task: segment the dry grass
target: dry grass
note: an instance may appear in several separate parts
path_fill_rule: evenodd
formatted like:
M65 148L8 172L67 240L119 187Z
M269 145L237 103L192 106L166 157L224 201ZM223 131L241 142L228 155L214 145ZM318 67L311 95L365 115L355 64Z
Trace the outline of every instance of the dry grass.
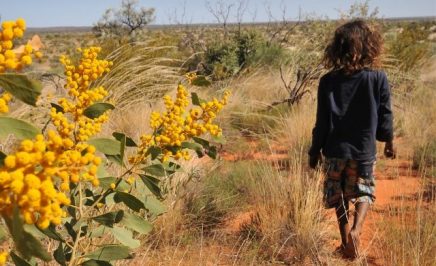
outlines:
M310 141L316 106L313 97L306 97L300 105L291 107L281 106L267 110L270 104L286 96L278 71L264 67L251 70L242 76L216 84L207 89L197 89L200 95L209 98L220 94L224 88L230 88L233 94L230 102L219 118L228 142L223 148L234 153L254 153L253 147L247 144L246 137L257 144L256 151L264 155L260 158L237 162L222 160L215 162L205 159L198 159L182 164L184 170L163 183L168 211L155 221L155 231L144 239L144 246L136 251L135 258L128 264L133 265L335 265L349 264L331 255L330 249L332 224L322 206L322 173L310 171L306 164L306 152ZM107 57L115 62L114 69L95 86L103 86L110 91L110 97L117 107L102 134L108 137L114 131L124 132L136 141L143 132L150 132L148 121L151 110L162 109L162 104L156 101L165 93L174 91L176 83L180 78L178 66L181 62L161 56L175 47L151 47L146 42L122 46ZM376 229L380 231L379 244L389 250L382 259L390 265L434 265L433 256L436 252L435 196L430 197L431 201L426 201L425 186L412 209L406 206L398 212L386 213L383 220ZM410 148L406 156L411 157L421 147L427 147L436 137L436 112L435 108L436 92L430 85L412 81L403 73L393 71L394 87L394 97L396 128ZM30 110L26 106L14 109L14 115L37 121L43 121L44 113L38 112L29 117ZM423 173L424 186L434 179ZM278 158L286 162L284 169L277 167ZM433 152L423 149L422 158ZM420 167L423 172L430 172L427 167ZM434 186L429 190L434 196Z
M168 91L172 89L180 78L178 65L182 65L180 61L162 56L166 51L169 51L175 47L151 47L146 43L136 43L132 44L127 44L114 51L106 58L113 61L114 65L109 73L96 83L95 86L104 86L110 93L110 97L118 108L129 108L133 105L145 102L149 103L159 98Z
M380 240L382 246L385 248L383 253L384 261L390 265L434 265L435 261L434 256L436 253L436 222L434 218L436 214L436 202L434 199L428 202L424 199L423 189L417 195L417 200L413 205L407 204L407 199L402 199L399 208L384 214L383 219L379 226L383 235Z

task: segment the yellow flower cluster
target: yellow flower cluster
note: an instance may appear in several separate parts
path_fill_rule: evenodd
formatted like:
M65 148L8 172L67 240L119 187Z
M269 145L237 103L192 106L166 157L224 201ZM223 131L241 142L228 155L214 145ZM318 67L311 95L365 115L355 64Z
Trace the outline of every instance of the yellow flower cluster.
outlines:
M226 105L230 94L228 91L225 92L222 100L214 99L209 102L202 103L200 107L194 107L188 111L185 109L189 106L188 93L185 87L180 84L177 89L177 95L174 102L170 96L164 96L164 101L166 109L164 113L153 112L150 119L150 127L154 130L154 134L141 136L141 142L137 156L129 159L133 163L137 163L143 161L146 157L147 150L152 146L156 146L162 149L163 156L159 159L163 161L173 158L177 160L182 158L189 159L189 152L180 148L183 141L189 141L193 137L197 137L209 133L214 136L219 136L222 131L220 127L213 123L217 113ZM179 148L174 151L174 147Z
M0 97L0 113L7 113L9 110L8 103L11 99L11 95L10 94L5 92Z
M2 266L6 264L8 257L8 253L6 252L0 252L0 266Z
M26 223L31 224L36 223L41 228L47 228L51 223L60 225L61 219L67 214L61 209L62 205L69 205L70 201L62 191L68 191L71 183L78 183L80 179L91 181L95 186L99 183L96 175L98 166L102 160L95 156L95 147L84 144L77 145L70 139L59 136L56 132L51 130L47 134L47 141L43 135L39 135L33 140L22 140L20 147L16 153L7 156L4 161L4 165L0 170L0 214L7 216L11 216L14 206L18 207ZM81 152L83 148L87 148L85 154Z
M92 47L78 50L82 55L78 65L74 65L68 57L62 56L60 60L65 67L66 83L65 87L72 98L72 101L62 97L58 102L64 112L59 112L53 107L51 111L51 117L59 133L63 137L71 137L73 134L77 141L84 141L88 140L90 136L94 135L101 131L101 125L108 120L108 115L104 114L94 119L89 118L84 115L84 110L96 102L101 100L107 95L107 91L102 87L89 89L91 82L96 80L110 70L109 67L112 66L112 62L105 60L101 60L97 59L99 53L101 49L100 47ZM72 114L72 122L67 119L66 113Z
M0 33L0 74L8 70L15 70L19 71L24 67L32 64L32 54L38 58L42 57L42 53L38 51L35 51L30 43L27 43L24 47L20 52L13 50L14 46L14 39L23 37L26 26L25 19L20 18L15 21L4 21L2 24L2 30Z
M197 79L197 74L194 72L189 72L185 74L185 78L186 78L189 84L192 84L195 79Z

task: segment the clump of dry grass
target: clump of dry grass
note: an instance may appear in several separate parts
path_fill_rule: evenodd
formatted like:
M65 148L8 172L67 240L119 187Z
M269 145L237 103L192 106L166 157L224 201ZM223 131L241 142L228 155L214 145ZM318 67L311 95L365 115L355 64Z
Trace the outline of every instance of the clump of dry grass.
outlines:
M403 202L407 199L403 199L399 209L394 212L388 212L380 226L382 235L381 240L381 244L384 248L383 257L386 263L390 265L434 265L434 254L436 254L436 220L433 218L436 213L436 202L434 199L430 202L424 201L424 195L422 190L418 195L417 202L411 207Z
M264 245L270 247L270 254L267 255L273 260L282 260L293 263L301 263L308 259L313 263L320 263L322 255L325 255L326 227L322 205L321 180L319 173L313 174L308 172L304 169L302 159L306 157L301 153L292 158L289 172L280 172L270 165L264 166L265 174L261 177L252 177L257 184L253 193L254 209L258 213L260 222L259 229L263 237Z
M399 207L386 212L379 226L381 234L380 245L384 247L383 258L388 265L434 265L434 254L436 254L436 223L434 218L436 214L435 179L435 162L434 158L436 131L436 112L434 102L436 98L436 91L431 87L429 82L425 83L415 79L412 87L402 88L398 87L403 93L395 93L393 101L396 120L403 139L402 143L408 152L404 153L405 158L412 160L414 168L420 171L420 189L416 194L413 202L405 198L401 198Z
M104 86L110 93L110 97L118 108L127 108L138 103L146 102L150 103L172 89L180 78L179 71L180 61L175 59L165 58L161 56L165 51L169 51L175 47L151 47L146 43L136 43L124 45L112 52L106 59L111 60L115 63L110 72L97 82L94 86Z

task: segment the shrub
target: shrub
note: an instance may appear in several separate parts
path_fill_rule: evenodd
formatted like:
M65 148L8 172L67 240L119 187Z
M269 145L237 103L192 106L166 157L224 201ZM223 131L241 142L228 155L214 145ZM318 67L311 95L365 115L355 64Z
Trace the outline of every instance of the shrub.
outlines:
M387 44L388 51L395 59L399 60L400 70L407 71L415 69L419 66L421 66L425 59L429 56L430 52L430 46L427 40L428 34L421 26L419 23L410 23L402 27L396 37L392 39L390 43Z
M221 80L229 77L235 74L239 71L240 67L238 61L237 52L237 48L234 43L230 42L226 42L224 43L212 43L207 49L205 53L205 71L207 75L212 75L213 79L217 80Z
M260 32L253 30L247 30L233 36L233 38L223 43L219 43L215 42L209 45L205 53L205 65L206 74L212 74L214 79L219 80L232 76L240 72L240 70L256 65L278 66L287 59L284 48L280 45L275 43L269 44L262 34Z
M54 103L42 103L37 100L41 93L41 85L24 74L14 74L32 63L32 56L40 57L41 53L30 43L23 47L24 52L19 53L13 49L15 37L22 37L25 21L21 19L15 21L5 21L2 26L3 48L7 44L8 49L0 52L0 56L8 58L0 67L0 85L5 91L0 91L0 113L9 113L8 104L13 97L31 106L42 105L49 108L49 120L42 130L27 122L10 116L0 115L0 137L12 135L20 142L8 148L8 155L0 150L0 219L7 227L0 226L0 240L11 242L1 246L12 249L0 252L0 265L4 265L9 254L15 264L29 265L29 261L37 259L47 262L54 258L60 265L107 264L111 261L131 258L130 251L141 246L138 236L148 234L153 228L151 221L166 211L161 201L165 195L160 182L172 176L182 167L177 163L181 160L190 160L192 150L200 157L206 155L216 159L216 148L200 136L207 134L219 138L222 130L214 121L218 112L227 104L228 91L221 100L203 101L194 92L190 98L185 86L179 83L175 100L168 95L164 96L165 112L152 112L149 122L153 131L142 135L138 143L121 132L113 132L111 137L95 137L101 132L103 124L109 120L109 113L116 107L107 101L108 92L104 86L97 86L95 82L117 67L112 61L98 59L102 47L77 48L78 56L74 58L64 55L59 59L64 67L65 81L65 95ZM196 77L189 77L188 82L193 82ZM133 156L126 156L129 150Z

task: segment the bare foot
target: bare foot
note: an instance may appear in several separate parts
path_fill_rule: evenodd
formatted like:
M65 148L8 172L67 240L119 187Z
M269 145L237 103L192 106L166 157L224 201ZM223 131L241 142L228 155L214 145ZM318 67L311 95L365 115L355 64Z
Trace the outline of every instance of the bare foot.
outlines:
M347 246L345 247L344 254L347 258L355 259L356 258L359 256L359 243L360 245L359 238L359 232L358 234L355 230L351 230L348 236Z

